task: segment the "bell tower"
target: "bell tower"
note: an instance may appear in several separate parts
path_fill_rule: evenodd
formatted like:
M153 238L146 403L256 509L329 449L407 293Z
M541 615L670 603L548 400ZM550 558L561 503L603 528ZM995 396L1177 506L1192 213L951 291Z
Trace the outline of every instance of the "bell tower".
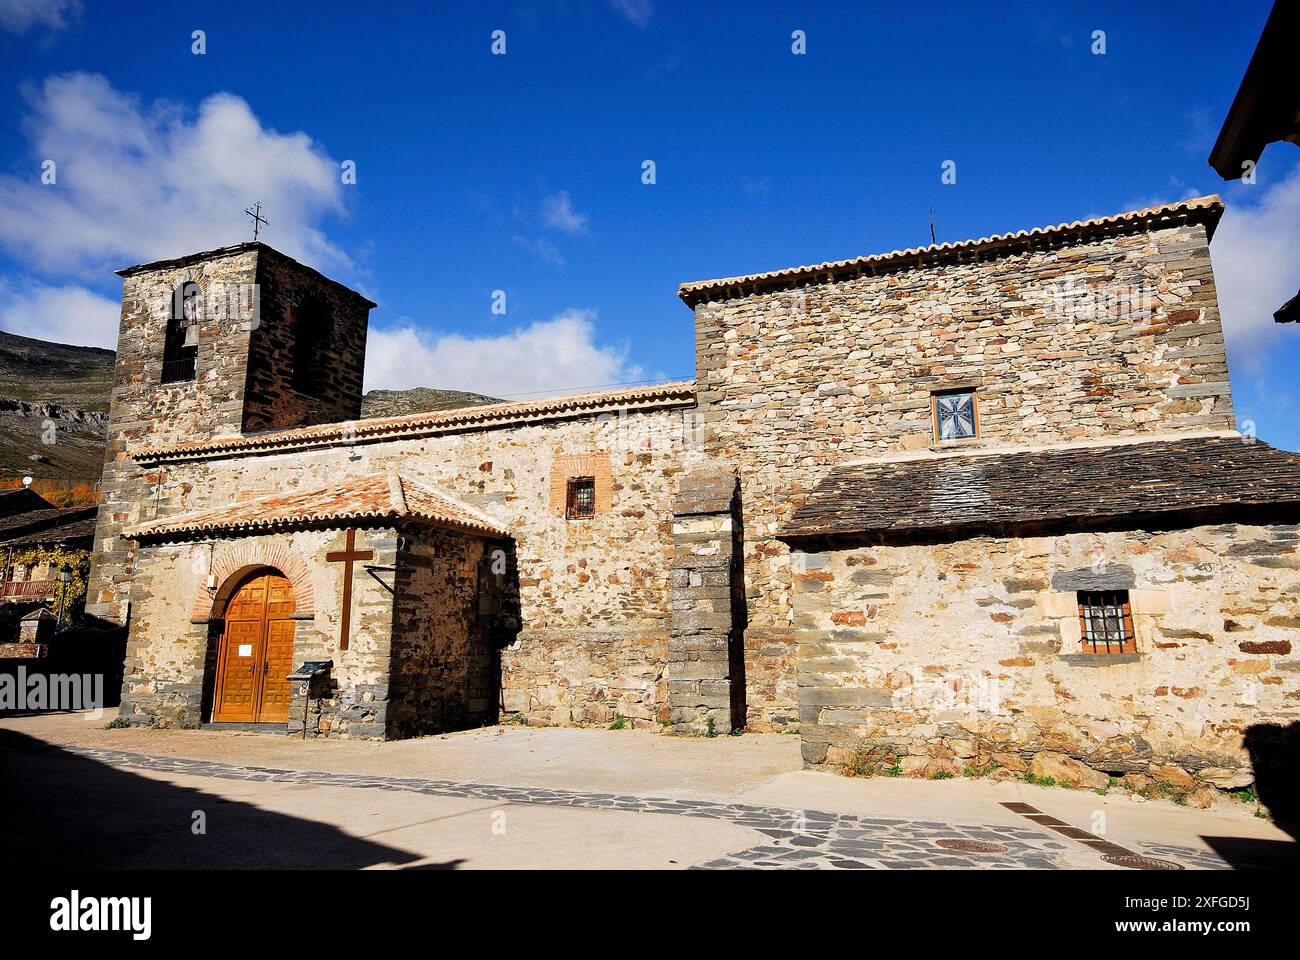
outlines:
M134 460L140 450L184 442L356 419L360 413L368 313L376 305L359 293L257 241L167 260L145 263L118 271L123 280L123 299L87 612L110 622L125 623L134 549L119 533L124 525L167 513L168 503L156 499L156 482Z

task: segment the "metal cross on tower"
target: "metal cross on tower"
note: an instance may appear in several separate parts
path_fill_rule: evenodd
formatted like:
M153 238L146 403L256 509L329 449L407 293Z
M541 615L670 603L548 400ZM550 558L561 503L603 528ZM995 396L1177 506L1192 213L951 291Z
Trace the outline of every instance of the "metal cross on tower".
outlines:
M260 201L255 203L254 208L246 208L244 212L254 221L254 230L253 239L256 243L258 239L260 227L265 225L269 225L269 221L262 217L260 212L262 206Z

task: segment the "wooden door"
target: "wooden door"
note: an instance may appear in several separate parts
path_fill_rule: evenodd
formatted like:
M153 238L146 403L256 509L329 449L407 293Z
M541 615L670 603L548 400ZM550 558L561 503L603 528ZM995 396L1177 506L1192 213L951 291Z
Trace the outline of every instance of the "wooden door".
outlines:
M291 694L289 682L285 678L293 669L294 601L291 583L277 574L264 574L249 580L240 587L227 605L226 621L220 647L213 721L218 722L287 722Z

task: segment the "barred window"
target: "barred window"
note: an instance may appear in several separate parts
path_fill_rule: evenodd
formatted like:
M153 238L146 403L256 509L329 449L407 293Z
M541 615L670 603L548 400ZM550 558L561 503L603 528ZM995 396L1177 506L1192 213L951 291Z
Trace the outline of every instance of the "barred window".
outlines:
M566 515L567 519L578 519L594 517L595 511L595 477L577 477L568 480L567 493L567 504Z
M955 440L973 438L977 436L977 415L975 395L973 391L965 390L933 394L935 434L937 440Z
M1078 596L1079 613L1082 638L1082 649L1084 653L1108 654L1136 653L1135 638L1128 591L1079 591Z

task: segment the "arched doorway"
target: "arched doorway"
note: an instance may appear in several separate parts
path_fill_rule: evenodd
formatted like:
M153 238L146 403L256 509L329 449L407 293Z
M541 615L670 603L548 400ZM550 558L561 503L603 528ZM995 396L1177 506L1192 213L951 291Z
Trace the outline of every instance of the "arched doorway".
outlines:
M287 722L291 698L290 683L285 679L293 669L294 618L295 604L293 588L289 580L273 569L261 568L243 577L226 601L223 628L218 648L212 718L214 722Z

